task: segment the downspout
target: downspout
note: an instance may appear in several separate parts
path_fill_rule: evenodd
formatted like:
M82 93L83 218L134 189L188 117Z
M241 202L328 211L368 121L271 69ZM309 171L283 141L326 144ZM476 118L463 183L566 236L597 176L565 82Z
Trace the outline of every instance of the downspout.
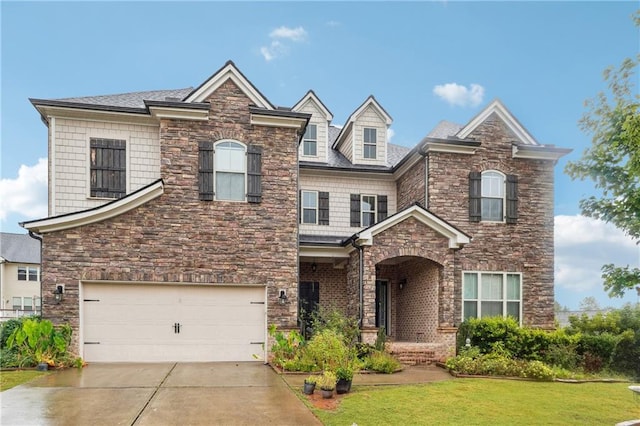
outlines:
M43 238L39 235L35 234L33 231L29 230L28 235L32 238L38 240L40 243L40 309L41 307L40 316L42 317L44 303L43 302L43 283L42 274L43 270L42 265L42 258L43 260L42 252L43 248L42 247Z
M364 246L358 245L356 241L357 235L352 238L351 243L353 247L357 249L359 253L359 302L358 319L358 323L362 329L363 323L363 311L364 295L363 286L364 264L363 254Z

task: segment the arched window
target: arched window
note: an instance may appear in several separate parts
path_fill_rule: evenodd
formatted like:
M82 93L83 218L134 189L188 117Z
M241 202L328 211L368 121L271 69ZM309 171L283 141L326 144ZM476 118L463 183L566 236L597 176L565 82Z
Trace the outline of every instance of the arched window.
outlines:
M215 200L244 201L246 194L245 188L246 176L246 146L240 143L231 141L222 141L214 144L215 188Z
M482 199L481 210L481 220L486 221L503 221L504 215L505 176L502 173L494 171L486 171L482 173L481 195Z

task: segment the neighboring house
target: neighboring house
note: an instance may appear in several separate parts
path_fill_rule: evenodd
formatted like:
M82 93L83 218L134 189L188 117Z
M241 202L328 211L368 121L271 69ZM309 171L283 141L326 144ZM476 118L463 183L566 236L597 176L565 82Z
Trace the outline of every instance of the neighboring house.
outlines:
M1 303L0 312L0 320L4 320L29 315L40 315L41 306L40 241L25 234L0 233L0 299Z
M269 324L284 330L298 329L316 306L334 307L360 319L363 340L371 343L382 326L391 342L417 342L434 358L442 359L452 351L458 325L468 316L513 315L526 325L547 328L554 327L553 255L553 177L555 161L570 150L539 144L497 99L464 126L443 122L412 149L391 144L386 137L392 118L372 95L357 107L341 127L334 126L332 113L312 90L290 108L275 107L230 61L197 88L53 100L31 99L49 129L49 217L21 224L43 237L43 315L57 322L70 322L77 351L88 361L169 361L249 360L264 356ZM55 304L52 291L63 290L62 302Z

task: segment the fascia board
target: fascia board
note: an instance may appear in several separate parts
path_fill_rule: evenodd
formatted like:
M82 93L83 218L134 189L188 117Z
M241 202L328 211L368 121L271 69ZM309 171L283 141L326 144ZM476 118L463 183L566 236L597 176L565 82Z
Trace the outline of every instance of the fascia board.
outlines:
M124 198L97 208L69 214L57 217L21 223L21 226L30 231L36 232L41 234L74 228L103 221L130 211L162 195L164 186L162 180L159 181L141 190L134 196Z

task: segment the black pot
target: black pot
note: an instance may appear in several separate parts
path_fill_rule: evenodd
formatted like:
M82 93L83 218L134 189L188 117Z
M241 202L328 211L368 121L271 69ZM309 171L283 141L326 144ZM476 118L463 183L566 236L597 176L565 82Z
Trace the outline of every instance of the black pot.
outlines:
M48 365L47 363L39 363L36 368L38 372L39 371L47 371L49 366Z
M333 397L333 390L329 390L321 389L321 393L323 398L325 399L329 399Z
M305 381L303 388L303 393L307 395L310 395L314 393L315 387L315 383L306 383Z
M338 394L342 394L349 393L351 388L352 380L340 379L339 378L336 384L336 391Z

